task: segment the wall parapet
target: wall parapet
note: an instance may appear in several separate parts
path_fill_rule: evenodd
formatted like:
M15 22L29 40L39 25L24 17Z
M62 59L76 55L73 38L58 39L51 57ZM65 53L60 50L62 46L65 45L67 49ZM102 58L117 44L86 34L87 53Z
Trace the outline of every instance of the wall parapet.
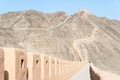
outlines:
M117 75L116 74L105 71L98 68L92 63L90 65L90 71L91 79L94 80L120 80L120 77Z
M68 80L84 67L89 63L86 61L77 62L64 60L61 59L56 57L52 57L47 55L42 55L38 53L27 52L23 50L14 48L0 48L0 80ZM90 67L89 72L91 80L120 80L120 77L112 73L101 70L93 65L94 64L90 63Z
M85 65L86 62L82 61L84 62L76 62L64 60L61 59L56 57L52 57L47 55L42 55L38 53L27 52L23 50L14 48L1 48L0 51L0 80L69 80L69 78L77 72L81 67L81 66Z

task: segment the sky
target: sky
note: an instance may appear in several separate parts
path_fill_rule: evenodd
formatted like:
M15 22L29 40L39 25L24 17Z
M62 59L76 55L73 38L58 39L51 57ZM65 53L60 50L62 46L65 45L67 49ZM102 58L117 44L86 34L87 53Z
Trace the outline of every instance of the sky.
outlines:
M59 11L63 11L71 15L72 15L77 12L81 10L88 10L92 13L98 16L103 17L107 17L107 18L120 20L120 0L0 0L0 14L6 13L8 12L17 11L32 10L36 10L49 13Z

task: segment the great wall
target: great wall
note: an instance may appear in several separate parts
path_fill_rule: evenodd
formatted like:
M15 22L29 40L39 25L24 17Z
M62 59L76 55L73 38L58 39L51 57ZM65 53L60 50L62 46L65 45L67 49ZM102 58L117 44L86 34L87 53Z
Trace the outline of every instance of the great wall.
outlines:
M73 76L82 69L88 64L89 64L89 68L90 80L120 80L120 79L117 75L107 72L101 70L95 67L92 63L88 63L87 61L76 62L72 61L63 60L56 57L51 57L46 55L42 55L35 53L27 52L23 50L14 48L0 48L0 80L72 80L71 77ZM80 80L82 80L81 78Z

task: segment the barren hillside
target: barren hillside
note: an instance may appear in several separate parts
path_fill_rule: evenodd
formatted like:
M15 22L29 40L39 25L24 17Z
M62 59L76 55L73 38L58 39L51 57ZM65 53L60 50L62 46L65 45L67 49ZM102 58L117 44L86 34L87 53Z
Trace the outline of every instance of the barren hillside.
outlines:
M5 14L1 14L0 17L0 46L3 47L13 47L20 48L24 49L28 51L37 52L44 54L46 54L59 57L64 59L71 60L82 60L86 59L93 62L96 66L104 70L106 70L120 75L120 48L120 22L116 20L110 20L106 18L102 17L98 17L94 15L88 11L80 11L76 13L73 15L69 15L63 12L47 13L40 12L32 10L28 10L30 11L14 12L10 12Z

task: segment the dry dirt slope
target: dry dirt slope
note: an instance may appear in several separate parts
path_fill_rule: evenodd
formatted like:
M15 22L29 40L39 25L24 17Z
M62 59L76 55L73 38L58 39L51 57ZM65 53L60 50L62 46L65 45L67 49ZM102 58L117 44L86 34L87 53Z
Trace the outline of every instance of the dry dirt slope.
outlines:
M10 12L5 14L1 14L0 17L0 46L5 47L15 47L24 49L28 51L38 52L47 54L70 60L77 60L82 59L82 60L86 59L91 61L98 67L104 70L105 70L116 73L116 74L120 74L120 48L120 22L116 20L110 20L106 18L101 17L97 17L88 11L80 11L76 13L73 15L69 15L63 12L47 13L40 12L32 10L28 10L30 11L14 12Z

